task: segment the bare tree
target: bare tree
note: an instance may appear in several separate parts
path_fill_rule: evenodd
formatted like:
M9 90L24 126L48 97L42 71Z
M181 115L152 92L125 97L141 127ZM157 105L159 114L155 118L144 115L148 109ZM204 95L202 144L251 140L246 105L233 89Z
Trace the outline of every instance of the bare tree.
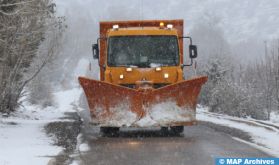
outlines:
M274 72L277 73L275 77L276 85L276 94L275 98L276 97L277 110L279 113L279 38L277 41L277 62L275 63L277 66L277 71Z
M39 47L46 37L46 31L50 26L57 27L61 22L54 15L54 4L49 0L1 0L0 5L0 56L1 69L0 72L1 79L0 90L0 111L8 113L15 110L18 105L21 96L25 86L33 79L34 79L46 64L51 54L52 49L41 59L42 63L33 74L29 74L29 76L25 76L38 52ZM57 20L55 21L49 21L51 20Z

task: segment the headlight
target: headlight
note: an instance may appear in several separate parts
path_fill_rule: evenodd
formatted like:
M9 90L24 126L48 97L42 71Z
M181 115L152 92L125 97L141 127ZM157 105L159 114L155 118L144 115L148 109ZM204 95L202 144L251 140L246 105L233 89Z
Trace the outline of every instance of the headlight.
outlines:
M165 79L169 78L169 74L167 73L165 73L164 76Z

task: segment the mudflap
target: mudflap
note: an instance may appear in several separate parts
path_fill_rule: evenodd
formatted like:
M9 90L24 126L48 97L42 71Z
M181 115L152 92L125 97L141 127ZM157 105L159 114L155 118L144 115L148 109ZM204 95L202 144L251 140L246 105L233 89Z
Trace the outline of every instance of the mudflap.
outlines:
M79 77L79 81L84 90L90 110L93 123L100 126L117 127L140 127L163 126L190 125L196 122L195 115L197 101L202 85L207 81L207 77L203 76L204 77L198 77L183 81L157 89L150 88L142 89L133 89L101 81L94 80L83 77Z

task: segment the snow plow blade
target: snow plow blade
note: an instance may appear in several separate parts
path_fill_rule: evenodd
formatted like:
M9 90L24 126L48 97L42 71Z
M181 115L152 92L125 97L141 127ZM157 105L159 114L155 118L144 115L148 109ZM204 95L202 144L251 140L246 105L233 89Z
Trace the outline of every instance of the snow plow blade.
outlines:
M85 93L88 103L93 123L100 126L115 127L140 127L163 126L169 126L192 125L196 123L195 114L197 101L202 85L207 81L207 77L203 76L204 77L198 77L183 81L156 89L150 88L142 88L134 89L101 81L94 80L83 77L79 77L79 81Z

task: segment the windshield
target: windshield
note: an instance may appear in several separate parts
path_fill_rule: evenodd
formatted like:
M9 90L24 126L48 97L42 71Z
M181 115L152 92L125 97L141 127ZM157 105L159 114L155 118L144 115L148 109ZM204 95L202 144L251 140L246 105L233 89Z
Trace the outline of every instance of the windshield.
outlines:
M143 67L166 66L177 66L179 63L179 58L177 36L119 36L115 37L110 37L109 41L108 52L108 66L131 66Z

